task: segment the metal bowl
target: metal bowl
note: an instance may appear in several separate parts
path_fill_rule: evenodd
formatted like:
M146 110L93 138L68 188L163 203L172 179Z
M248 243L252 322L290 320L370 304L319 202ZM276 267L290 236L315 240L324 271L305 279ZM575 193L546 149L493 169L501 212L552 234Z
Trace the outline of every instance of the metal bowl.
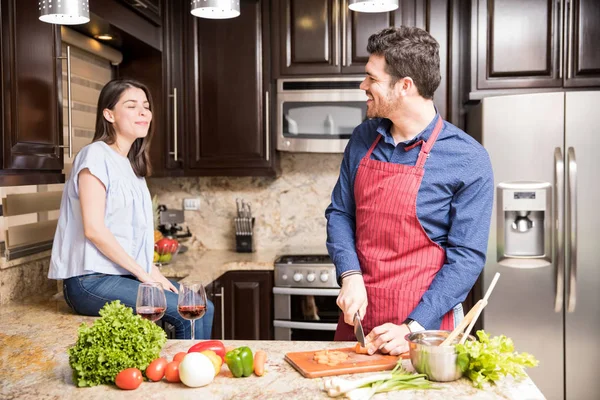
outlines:
M462 377L462 372L457 362L457 355L454 345L460 341L462 334L460 334L450 346L439 346L451 332L440 330L424 331L411 333L405 336L409 346L411 363L417 372L427 375L428 379L432 381L443 382L448 382L457 380ZM475 340L474 336L469 336L467 340Z

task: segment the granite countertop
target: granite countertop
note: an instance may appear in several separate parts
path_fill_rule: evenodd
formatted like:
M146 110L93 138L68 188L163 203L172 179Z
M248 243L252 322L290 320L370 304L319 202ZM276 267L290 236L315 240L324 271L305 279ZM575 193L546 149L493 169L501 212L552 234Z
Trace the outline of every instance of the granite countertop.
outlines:
M63 301L43 299L44 300L4 306L0 309L0 369L0 399L137 399L287 399L324 399L329 398L320 389L321 379L305 379L284 360L285 353L291 351L305 351L329 348L347 347L348 343L265 341L224 341L227 346L249 345L253 350L262 349L269 354L264 377L232 378L226 366L210 385L202 388L188 388L181 384L162 382L144 382L136 391L122 391L111 385L103 385L91 388L78 388L73 384L66 350L76 342L78 326L83 322L90 324L95 318L73 314ZM542 395L530 379L519 382L507 378L497 386L481 390L475 389L465 378L452 383L438 384L439 390L419 391L402 391L376 395L375 399L544 399ZM169 340L161 354L170 358L178 352L187 350L193 341ZM364 374L345 375L351 380ZM410 361L405 360L405 368L411 368Z
M197 280L206 285L217 279L223 274L229 271L238 270L274 270L274 261L281 252L274 250L262 250L258 252L248 253L240 253L229 250L207 250L203 251L193 250L188 250L187 252L177 255L174 262L158 267L167 278L176 279Z

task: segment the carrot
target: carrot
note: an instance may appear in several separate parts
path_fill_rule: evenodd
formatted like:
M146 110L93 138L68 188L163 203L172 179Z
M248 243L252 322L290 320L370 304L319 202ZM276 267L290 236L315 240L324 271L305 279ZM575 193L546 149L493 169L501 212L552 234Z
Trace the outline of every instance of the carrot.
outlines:
M368 354L368 350L366 347L362 347L360 343L357 342L355 346L355 347L354 351L358 354Z
M264 367L267 357L267 355L265 351L259 350L255 352L254 359L254 371L255 375L260 376L264 375Z

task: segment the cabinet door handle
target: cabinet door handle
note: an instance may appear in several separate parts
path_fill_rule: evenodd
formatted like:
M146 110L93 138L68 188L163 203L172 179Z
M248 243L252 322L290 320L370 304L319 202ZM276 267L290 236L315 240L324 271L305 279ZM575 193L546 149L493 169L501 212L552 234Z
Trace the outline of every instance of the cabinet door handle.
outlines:
M73 148L72 144L73 140L72 110L72 100L71 77L71 57L70 46L66 46L66 57L61 56L56 58L61 60L66 59L67 63L67 99L68 105L67 109L68 127L68 145L59 145L58 148L68 148L68 152L69 158L73 158Z
M219 297L221 298L220 302L221 314L221 340L225 340L225 316L224 295L224 287L220 287L220 293L215 294L214 297Z
M174 161L178 161L178 130L177 119L178 121L177 114L177 89L176 86L173 90L173 94L168 95L173 98L173 141L174 151L168 153L174 156Z
M270 100L269 91L265 91L265 141L266 161L270 161Z
M569 14L568 15L568 37L566 45L567 45L567 79L572 79L572 66L573 60L572 62L573 44L574 46L573 39L573 14L574 10L572 6L572 2L569 0L566 1L567 10L565 15Z
M346 47L347 43L346 32L347 17L351 14L347 11L348 9L346 4L346 0L342 0L342 8L341 12L342 24L342 33L341 31L342 39L342 66L346 66L346 51L347 51Z
M340 47L339 38L340 33L339 30L339 26L340 12L339 1L341 0L334 0L334 5L335 27L334 25L335 33L335 40L333 44L334 44L335 50L335 66L339 65L340 52L339 45Z
M559 58L559 63L558 67L559 75L559 79L563 79L563 67L564 59L563 55L564 49L564 37L566 30L564 27L565 22L564 13L564 4L562 0L558 0L557 5L557 26L559 29L559 46L558 50Z

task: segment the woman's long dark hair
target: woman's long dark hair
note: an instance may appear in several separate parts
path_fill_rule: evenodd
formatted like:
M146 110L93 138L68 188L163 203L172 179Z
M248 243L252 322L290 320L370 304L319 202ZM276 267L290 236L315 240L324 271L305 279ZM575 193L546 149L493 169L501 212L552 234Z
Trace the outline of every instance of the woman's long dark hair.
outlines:
M134 80L126 79L118 79L109 81L102 89L98 100L97 113L95 132L93 142L102 141L110 145L115 143L116 139L116 134L113 124L106 120L103 115L104 109L113 109L124 92L130 88L137 88L144 91L148 100L150 111L153 111L153 101L149 89L143 84ZM127 156L136 175L140 177L145 177L151 175L151 166L149 154L149 147L154 131L154 121L152 120L149 126L148 134L143 138L139 138L134 141L129 151Z

